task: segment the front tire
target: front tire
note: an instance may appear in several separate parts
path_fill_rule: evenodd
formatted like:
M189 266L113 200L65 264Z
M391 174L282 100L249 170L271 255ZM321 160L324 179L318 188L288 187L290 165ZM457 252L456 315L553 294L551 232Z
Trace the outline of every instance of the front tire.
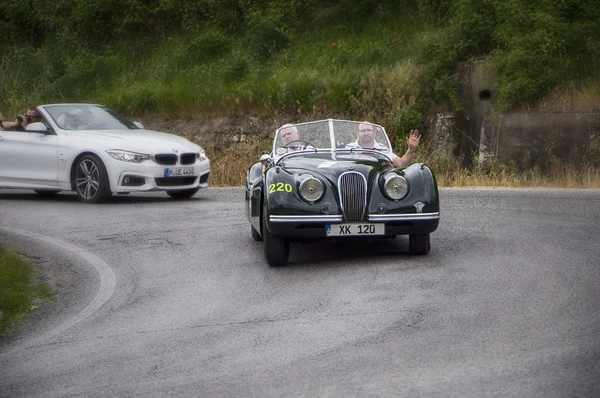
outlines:
M184 199L188 199L195 195L198 191L201 188L197 187L195 188L180 190L167 190L166 192L171 198L179 200Z
M277 267L285 265L288 261L289 255L290 244L288 240L282 237L271 234L268 230L266 220L266 211L263 210L263 228L264 251L267 264L272 267Z
M428 254L431 248L430 243L430 234L410 234L409 237L409 253L417 255L423 255Z
M92 154L88 154L79 159L76 165L75 172L75 190L80 200L85 203L100 203L107 199L111 194L108 176L105 166L99 157Z
M262 241L263 239L261 235L257 232L255 228L251 225L251 234L254 241Z

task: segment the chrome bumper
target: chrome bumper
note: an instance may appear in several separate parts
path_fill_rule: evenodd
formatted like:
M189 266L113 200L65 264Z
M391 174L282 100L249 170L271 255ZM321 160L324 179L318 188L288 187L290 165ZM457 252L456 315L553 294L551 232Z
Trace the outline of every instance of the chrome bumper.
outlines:
M342 215L271 215L268 220L273 223L343 223ZM382 222L405 221L434 220L441 218L439 211L434 213L424 213L402 214L368 214L368 222Z

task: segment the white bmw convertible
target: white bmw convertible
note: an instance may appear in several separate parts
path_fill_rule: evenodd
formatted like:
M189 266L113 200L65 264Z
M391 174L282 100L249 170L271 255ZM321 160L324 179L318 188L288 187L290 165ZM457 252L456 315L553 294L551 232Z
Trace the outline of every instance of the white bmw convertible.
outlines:
M30 123L25 131L0 131L0 188L32 189L42 196L51 196L61 191L75 191L82 202L98 204L113 194L126 194L131 192L164 191L170 196L177 199L191 198L200 188L208 187L210 163L203 148L177 135L145 130L140 123L131 121L104 106L88 104L53 104L36 107L43 122Z

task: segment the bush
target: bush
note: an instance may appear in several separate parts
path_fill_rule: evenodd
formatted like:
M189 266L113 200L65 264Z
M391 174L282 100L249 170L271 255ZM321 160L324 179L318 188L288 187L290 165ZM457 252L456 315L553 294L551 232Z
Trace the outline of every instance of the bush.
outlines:
M248 31L246 40L249 46L258 60L262 62L270 58L274 55L282 51L291 44L291 40L281 31L274 26L269 24L265 24L263 25L253 26Z
M444 98L458 110L462 106L457 101L456 66L475 57L489 57L496 67L498 100L497 104L500 110L505 110L519 103L532 101L541 97L552 88L566 81L590 75L599 62L600 25L597 16L600 11L600 3L590 0L581 1L567 0L522 2L517 0L498 2L487 0L463 0L445 1L436 9L436 2L425 0L419 2L419 8L426 18L439 27L425 39L422 62L429 65L426 91L439 99Z

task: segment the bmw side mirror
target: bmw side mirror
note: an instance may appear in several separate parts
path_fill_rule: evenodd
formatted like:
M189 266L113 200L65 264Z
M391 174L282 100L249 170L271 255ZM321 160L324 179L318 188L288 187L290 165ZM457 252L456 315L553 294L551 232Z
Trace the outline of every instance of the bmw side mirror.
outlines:
M135 121L133 122L138 128L143 129L144 129L144 127L142 123L140 122Z
M48 130L48 128L44 123L40 122L35 122L27 125L26 130L27 131L37 132L47 134L51 133L52 132Z

